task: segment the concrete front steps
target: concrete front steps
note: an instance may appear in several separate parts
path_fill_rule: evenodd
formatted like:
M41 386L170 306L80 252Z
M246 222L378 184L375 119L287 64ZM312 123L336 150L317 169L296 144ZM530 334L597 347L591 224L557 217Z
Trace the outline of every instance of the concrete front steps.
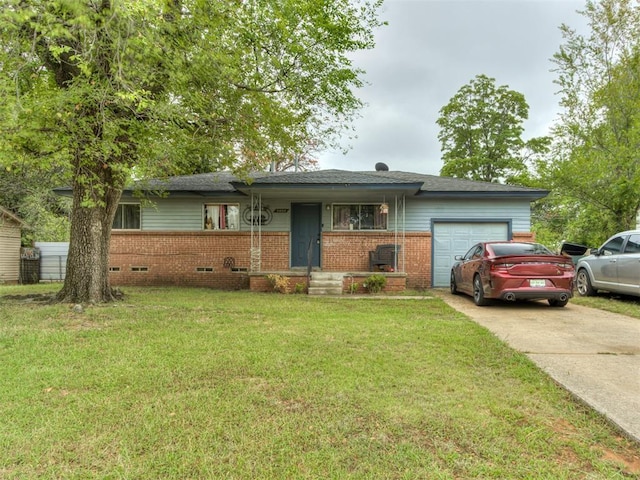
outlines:
M308 295L342 295L343 291L343 283L344 273L332 272L311 272L311 276L308 291Z

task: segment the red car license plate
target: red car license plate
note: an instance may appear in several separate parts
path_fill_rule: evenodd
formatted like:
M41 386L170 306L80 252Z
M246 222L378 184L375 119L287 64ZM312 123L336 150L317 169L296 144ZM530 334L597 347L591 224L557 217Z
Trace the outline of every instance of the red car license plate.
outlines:
M535 288L541 288L546 286L546 280L542 279L530 279L529 282L530 287Z

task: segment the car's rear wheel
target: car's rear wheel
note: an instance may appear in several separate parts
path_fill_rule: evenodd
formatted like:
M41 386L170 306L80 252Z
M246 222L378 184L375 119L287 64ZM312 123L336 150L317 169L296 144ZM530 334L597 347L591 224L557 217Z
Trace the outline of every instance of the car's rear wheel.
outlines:
M485 299L484 294L482 283L480 275L475 275L473 282L473 297L474 303L478 306L484 306L488 304L487 300Z
M577 274L576 279L576 286L578 293L582 296L593 296L596 292L591 283L590 278L588 272L584 269L580 269Z
M563 307L567 305L568 301L568 299L563 301L564 300L553 299L549 299L548 302L551 307Z
M451 294L453 294L455 295L459 293L456 282L455 277L455 275L453 271L451 271L450 288Z

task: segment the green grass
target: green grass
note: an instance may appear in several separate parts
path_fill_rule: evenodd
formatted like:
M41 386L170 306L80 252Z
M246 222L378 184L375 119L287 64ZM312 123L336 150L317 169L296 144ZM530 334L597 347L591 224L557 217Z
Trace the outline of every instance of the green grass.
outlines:
M623 296L605 293L600 293L596 296L590 297L581 297L576 293L570 302L580 305L599 309L626 315L640 319L640 297Z
M586 479L635 478L623 461L640 455L638 446L621 437L603 418L576 402L527 359L437 298L411 299L314 298L306 296L168 288L126 288L124 301L74 312L72 307L0 297L0 479L58 478L184 479L188 478L271 479L313 478L412 479ZM0 296L53 292L59 284L31 287L0 287Z

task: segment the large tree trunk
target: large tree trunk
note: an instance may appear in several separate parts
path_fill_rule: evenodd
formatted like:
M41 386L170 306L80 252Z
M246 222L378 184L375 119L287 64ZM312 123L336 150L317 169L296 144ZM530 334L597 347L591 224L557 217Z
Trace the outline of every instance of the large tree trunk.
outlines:
M112 225L122 191L106 185L105 190L101 195L96 195L95 189L90 189L87 196L87 186L75 182L71 215L71 234L64 286L57 296L57 301L72 303L100 303L114 300L108 277L108 268L111 230ZM87 197L93 199L92 206L82 206Z

